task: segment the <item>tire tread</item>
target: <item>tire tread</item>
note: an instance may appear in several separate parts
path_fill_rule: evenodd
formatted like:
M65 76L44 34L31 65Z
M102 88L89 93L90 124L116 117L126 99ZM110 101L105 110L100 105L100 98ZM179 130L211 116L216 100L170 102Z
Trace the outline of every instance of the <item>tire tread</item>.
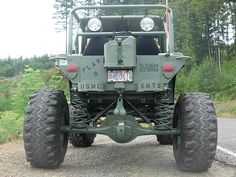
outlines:
M181 131L181 144L179 150L177 150L174 144L174 153L176 161L181 170L185 171L189 171L200 172L205 171L210 168L216 153L217 139L217 121L215 113L215 109L209 95L205 93L188 93L181 95L176 105L176 109L180 110L183 119ZM176 120L173 121L176 122Z
M30 97L28 105L26 109L26 113L24 123L24 145L26 154L26 158L32 166L43 168L53 168L58 167L64 158L67 147L67 142L64 146L60 141L60 120L59 109L65 108L68 112L68 107L66 99L64 95L63 91L61 91L50 89L43 89L33 93L34 94ZM68 141L68 135L65 136L65 141ZM70 120L66 120L67 123Z

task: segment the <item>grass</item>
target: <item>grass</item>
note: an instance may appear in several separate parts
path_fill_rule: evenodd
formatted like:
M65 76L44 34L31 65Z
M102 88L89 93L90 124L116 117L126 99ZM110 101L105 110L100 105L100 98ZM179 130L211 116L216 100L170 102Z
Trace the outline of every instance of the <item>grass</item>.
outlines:
M224 101L222 102L216 101L215 104L217 115L218 117L231 118L236 118L236 100L227 100L229 101Z
M10 140L18 138L22 133L22 125L23 123L22 118L19 117L19 115L11 111L7 111L3 112L0 112L0 144Z

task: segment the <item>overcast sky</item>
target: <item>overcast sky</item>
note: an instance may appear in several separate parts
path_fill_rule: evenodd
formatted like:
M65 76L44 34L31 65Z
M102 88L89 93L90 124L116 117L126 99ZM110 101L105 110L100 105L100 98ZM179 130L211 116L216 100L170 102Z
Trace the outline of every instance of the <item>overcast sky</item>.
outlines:
M21 56L26 57L30 57L35 55L39 56L45 54L57 54L65 52L65 33L57 33L55 29L55 22L52 18L54 11L53 5L55 0L0 0L0 58L6 58L10 56L13 58Z

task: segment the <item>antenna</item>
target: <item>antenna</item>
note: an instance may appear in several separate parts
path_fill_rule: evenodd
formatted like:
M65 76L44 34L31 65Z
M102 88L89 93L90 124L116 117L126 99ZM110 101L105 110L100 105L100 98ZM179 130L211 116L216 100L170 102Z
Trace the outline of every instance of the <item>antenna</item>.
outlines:
M169 52L169 13L168 4L168 0L166 0L166 50L168 54Z

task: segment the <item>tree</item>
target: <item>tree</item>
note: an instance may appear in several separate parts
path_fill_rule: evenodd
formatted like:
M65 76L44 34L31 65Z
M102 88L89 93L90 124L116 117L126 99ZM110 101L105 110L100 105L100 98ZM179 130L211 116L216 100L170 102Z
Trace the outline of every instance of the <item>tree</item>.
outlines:
M67 29L68 18L70 11L71 10L73 9L78 1L79 0L55 0L54 9L55 7L55 14L54 12L53 17L56 21L56 23L55 23L57 27L56 30L59 31L63 31Z
M57 27L56 30L59 32L65 31L66 39L66 52L67 50L67 27L69 14L70 12L75 6L78 2L78 0L55 0L54 9L55 7L55 12L53 16L53 17L56 21L56 23L55 23Z
M190 24L191 26L190 16L191 8L188 0L184 0L182 1L175 1L170 3L171 8L173 8L174 14L174 23L176 39L177 43L177 47L179 51L181 51L187 55L193 56L194 55L195 55L193 51L194 49L194 45L192 45L192 36L191 29ZM184 16L186 18L182 19L184 18L180 18Z
M204 58L220 58L222 54L227 53L227 56L232 56L232 48L234 51L234 56L236 52L236 4L235 0L184 0L181 1L177 0L169 0L169 5L174 11L174 20L176 36L178 40L178 50L194 57L197 63L201 63ZM73 8L76 5L92 5L97 3L102 4L116 4L120 3L119 0L72 0L55 0L56 3L55 6L57 16L54 17L58 20L58 25L61 24L62 30L66 30L66 27L69 10ZM124 3L131 4L137 4L160 3L165 4L166 0L125 0ZM105 11L101 11L100 14L110 14L112 11L107 10ZM229 42L234 40L234 44L230 46ZM156 11L152 11L153 13L158 12ZM137 13L137 10L134 12Z

